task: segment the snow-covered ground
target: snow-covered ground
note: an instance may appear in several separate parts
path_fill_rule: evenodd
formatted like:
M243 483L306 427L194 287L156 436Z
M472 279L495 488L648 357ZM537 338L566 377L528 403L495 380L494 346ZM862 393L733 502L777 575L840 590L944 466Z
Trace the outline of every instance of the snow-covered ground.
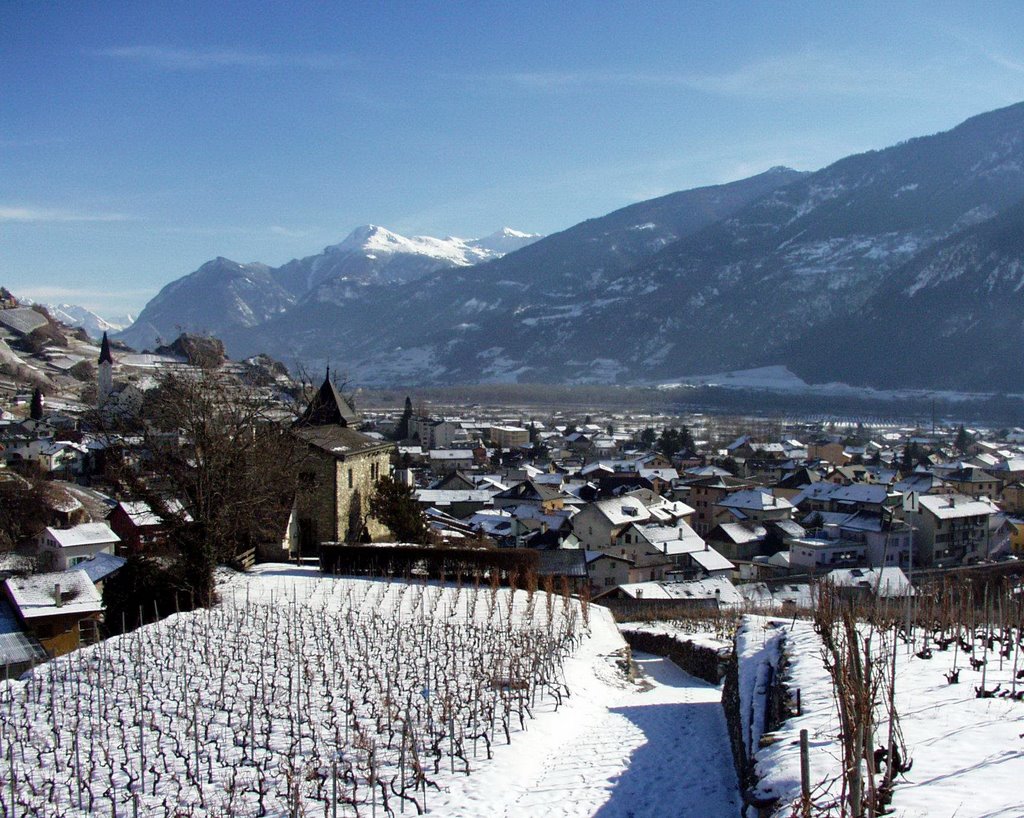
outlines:
M330 815L336 779L341 815L384 813L385 792L395 814L405 793L407 811L449 816L736 816L737 789L718 689L694 679L660 658L640 656L643 679L634 684L623 671L624 642L606 610L536 593L333 578L293 566L267 565L248 575L224 574L218 607L180 615L43 665L28 680L0 683L0 800L8 814L13 779L17 814L65 815L112 814L130 815L137 801L140 815L272 815Z
M958 653L959 684L948 685L944 674L953 667L954 647L944 651L933 649L932 659L919 659L914 653L922 648L920 632L913 652L901 644L897 653L896 705L912 769L897 779L891 814L900 818L1015 818L1024 817L1024 795L1019 785L1024 771L1024 703L1002 698L976 698L976 689L982 685L982 670L973 670L962 650ZM749 619L747 623L747 637L753 649L760 638L767 645L780 634L789 658L789 690L801 692L802 715L790 718L776 734L777 741L757 753L757 769L761 779L760 794L781 796L784 806L775 814L780 818L791 815L790 803L800 796L799 740L800 729L809 730L812 795L822 805L839 797L838 777L842 766L838 718L832 684L822 662L821 641L809 621ZM1013 659L989 654L984 689L1012 689Z

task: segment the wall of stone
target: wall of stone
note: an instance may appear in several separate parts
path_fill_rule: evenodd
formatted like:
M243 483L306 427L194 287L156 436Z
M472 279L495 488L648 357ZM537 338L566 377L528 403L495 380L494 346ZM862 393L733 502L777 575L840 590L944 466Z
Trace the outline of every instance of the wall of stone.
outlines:
M747 751L744 738L739 681L739 659L735 648L724 664L724 678L722 699L737 775L744 800L749 808L747 814L767 818L779 808L777 798L767 801L754 798L752 793L758 780L754 759ZM790 693L786 683L788 658L784 640L778 666L771 673L763 694L766 700L764 731L762 735L761 747L772 740L772 734L793 714Z
M710 647L696 644L691 641L664 634L656 634L635 630L621 630L622 634L633 651L640 651L666 657L688 673L712 684L719 685L725 672L729 657Z
M337 462L336 496L337 520L337 534L334 541L354 541L358 539L360 531L350 531L350 517L355 509L353 502L357 494L358 518L366 521L372 541L380 541L389 539L390 533L384 525L372 518L368 518L370 497L374 494L376 481L390 472L390 450L351 456Z

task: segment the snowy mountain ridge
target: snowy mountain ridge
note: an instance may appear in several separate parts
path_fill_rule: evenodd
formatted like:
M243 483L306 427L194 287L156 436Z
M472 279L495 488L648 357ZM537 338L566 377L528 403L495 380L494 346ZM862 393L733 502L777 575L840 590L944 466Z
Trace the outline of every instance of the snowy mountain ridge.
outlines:
M356 228L341 242L325 247L322 252L274 268L258 263L243 264L221 257L207 262L194 272L168 284L146 306L133 325L117 336L135 348L149 348L183 330L223 335L237 329L256 326L297 304L342 303L358 297L368 285L400 285L437 271L468 266L495 259L538 240L541 236L505 228L483 238L467 240L454 237L441 239L428 236L405 237L382 226L368 224Z

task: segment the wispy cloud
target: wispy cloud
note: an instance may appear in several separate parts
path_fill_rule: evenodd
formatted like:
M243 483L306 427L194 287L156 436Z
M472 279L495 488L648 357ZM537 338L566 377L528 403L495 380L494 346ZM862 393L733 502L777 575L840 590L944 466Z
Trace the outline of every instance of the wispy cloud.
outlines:
M273 225L268 229L273 235L290 238L304 238L311 235L313 231L305 229L297 229L289 228L278 225Z
M157 68L173 70L206 70L220 68L270 69L293 68L316 70L327 70L340 68L352 64L352 59L341 55L317 52L297 53L283 53L252 51L230 48L186 48L145 45L134 45L91 50L86 52L90 56L109 58L144 64Z
M48 301L94 300L102 301L109 300L114 295L118 298L128 300L151 296L153 292L153 288L128 289L117 287L116 295L109 290L51 285L41 285L17 288L18 294L37 302Z
M115 222L138 221L139 217L118 213L91 213L55 208L43 208L27 206L13 206L0 204L0 222L45 223L96 222Z
M921 65L911 69L867 55L847 55L808 51L776 56L740 65L720 72L665 72L582 70L543 72L516 72L489 76L490 80L523 88L554 93L562 91L605 87L679 89L725 96L758 98L795 97L826 94L831 95L893 99L917 96L932 85L941 66Z

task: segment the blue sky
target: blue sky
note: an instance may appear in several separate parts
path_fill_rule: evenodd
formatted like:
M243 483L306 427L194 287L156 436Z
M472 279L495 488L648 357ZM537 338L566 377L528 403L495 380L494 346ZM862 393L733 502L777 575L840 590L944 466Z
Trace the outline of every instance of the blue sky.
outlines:
M843 156L948 128L976 113L1024 100L1024 5L1004 4L759 2L595 3L42 3L5 1L0 10L0 284L31 298L84 304L107 314L139 309L161 286L216 256L275 264L314 253L364 223L378 223L406 234L480 236L504 225L548 234L638 200L677 190L741 178L780 164L815 170Z

